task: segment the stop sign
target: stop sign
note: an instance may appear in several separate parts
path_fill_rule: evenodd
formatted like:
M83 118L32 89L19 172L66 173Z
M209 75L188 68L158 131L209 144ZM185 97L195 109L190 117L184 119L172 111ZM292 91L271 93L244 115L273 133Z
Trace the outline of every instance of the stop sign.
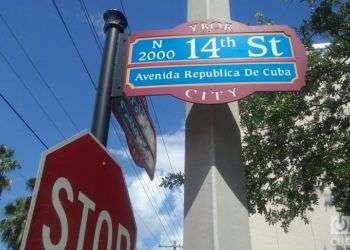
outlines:
M90 133L84 132L43 154L42 161L38 174L22 242L21 249L58 249L75 249L79 250L83 249L96 250L101 249L134 250L136 242L136 226L124 179L120 168L103 146L99 144Z

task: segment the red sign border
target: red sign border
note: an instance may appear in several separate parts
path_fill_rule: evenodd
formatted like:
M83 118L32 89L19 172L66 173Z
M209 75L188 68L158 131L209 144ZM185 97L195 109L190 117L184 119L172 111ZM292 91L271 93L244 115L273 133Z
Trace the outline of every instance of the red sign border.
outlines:
M120 165L116 160L114 156L88 131L83 131L79 133L58 144L43 152L40 160L38 172L37 173L35 185L32 193L32 197L31 201L23 234L23 236L20 247L20 250L25 250L26 242L27 244L27 239L32 222L32 218L34 210L37 200L38 192L40 187L46 159L48 155L61 148L83 137L88 135L116 162L119 167ZM130 198L125 179L123 174L121 174L126 190L127 190L126 194L128 199L129 207L131 207L131 213L134 219L135 229L135 242L137 242L137 230L135 217Z
M203 20L198 20L182 24L172 29L150 31L135 33L129 37L127 53L126 54L126 64L124 77L123 81L124 85L123 91L128 96L165 95L172 95L185 101L196 103L209 104L226 103L236 101L259 91L299 91L305 84L304 78L307 68L307 58L305 49L303 45L299 40L294 30L287 26L283 25L272 25L250 26L230 20L212 19L207 19ZM175 37L179 36L213 34L213 35L239 33L277 33L283 33L288 36L291 40L294 58L276 59L261 59L252 61L248 59L242 60L220 60L214 62L207 60L184 62L162 62L142 64L129 64L129 59L131 51L131 44L140 38ZM278 83L264 83L260 85L255 84L239 83L217 85L217 84L211 86L205 85L184 85L134 88L127 81L130 68L135 67L150 66L148 67L157 66L194 65L208 64L235 63L262 63L264 62L276 62L295 63L297 70L297 77L293 82L288 84ZM197 97L190 99L185 96L184 91L193 88L199 91L227 91L228 89L239 88L238 96L234 97L230 95L223 96L219 101L213 99L204 101ZM231 29L226 31L220 30L217 32L194 32L188 27L198 24L219 23L217 22L229 24Z

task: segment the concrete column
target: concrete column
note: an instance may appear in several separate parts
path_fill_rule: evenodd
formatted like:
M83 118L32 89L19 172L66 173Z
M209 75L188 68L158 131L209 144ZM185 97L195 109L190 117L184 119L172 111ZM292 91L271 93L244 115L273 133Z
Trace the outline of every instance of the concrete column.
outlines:
M238 102L229 104L211 105L198 105L186 104L186 117L185 180L184 238L184 250L251 250L248 214L246 204L246 184L241 161L241 146ZM229 0L188 0L188 21L210 18L230 19Z

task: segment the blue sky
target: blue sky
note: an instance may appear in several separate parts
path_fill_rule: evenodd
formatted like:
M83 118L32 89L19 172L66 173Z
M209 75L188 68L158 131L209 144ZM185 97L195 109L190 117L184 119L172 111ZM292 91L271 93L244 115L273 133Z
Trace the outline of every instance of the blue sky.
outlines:
M30 56L38 69L80 131L90 128L95 92L89 79L62 25L50 0L33 1L7 0L0 2L0 13L11 27L15 34ZM23 81L23 84L0 56L0 91L39 135L50 147L77 133L75 128L30 64L2 21L0 19L0 53L4 55ZM123 136L118 127L117 135L110 133L108 147L116 156L123 166L123 170L127 178L131 199L136 201L134 207L139 230L138 241L138 249L155 249L159 243L167 243L171 240L181 241L182 219L182 189L171 192L161 190L158 186L161 177L171 170L167 154L160 136L158 136L159 159L157 165L158 169L155 182L150 182L144 172L131 164L121 145L125 145L125 141L119 142ZM17 197L27 194L24 188L24 179L35 177L43 147L3 101L0 101L0 144L5 144L16 151L15 158L21 163L22 169L11 174L13 181L12 189L3 193L0 202L0 208ZM123 3L132 33L146 30L171 28L186 21L186 1L134 0L124 0ZM297 28L309 14L309 10L305 2L276 0L232 0L231 5L231 16L233 20L249 24L255 24L255 12L262 12L277 24L284 24ZM184 103L172 97L152 97L160 126L156 124L158 135L162 134L174 169L183 169L184 121ZM55 0L61 10L81 54L94 81L97 82L100 62L100 55L78 0ZM84 0L95 25L99 31L100 39L103 40L102 28L103 24L102 17L104 10L112 8L121 9L120 1L102 1ZM42 108L38 105L29 92L29 89ZM145 197L145 190L149 192L149 197ZM46 117L45 112L51 117ZM0 249L6 249L1 245ZM154 118L153 109L151 113ZM54 121L54 126L50 119Z

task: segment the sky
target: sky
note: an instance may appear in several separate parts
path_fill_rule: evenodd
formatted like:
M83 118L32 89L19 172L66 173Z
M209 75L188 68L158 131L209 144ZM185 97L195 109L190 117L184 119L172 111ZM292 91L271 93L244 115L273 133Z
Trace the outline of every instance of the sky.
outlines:
M44 142L50 148L80 131L90 129L95 96L93 85L57 14L51 0L36 1L4 0L0 2L0 48L0 91ZM156 110L149 109L157 130L158 151L155 180L151 182L144 171L133 164L127 151L123 133L113 118L117 130L110 130L108 144L108 149L114 154L126 177L129 193L133 206L138 229L138 249L159 249L158 244L169 244L175 240L182 243L183 189L165 190L159 187L160 179L169 172L183 170L184 166L184 122L185 116L184 103L170 96L150 97ZM186 22L186 1L152 0L145 1L135 0L123 0L123 9L120 1L106 0L102 1L84 0L95 27L98 31L100 41L104 41L102 15L105 10L113 8L125 11L129 24L129 33L156 29L169 29ZM18 197L28 195L23 184L25 180L36 175L41 154L45 149L9 107L0 99L0 143L15 150L15 159L19 161L22 168L10 174L13 181L11 190L5 191L0 198L0 208ZM309 8L304 1L266 0L231 0L231 19L254 26L256 12L260 12L271 18L276 24L285 24L293 28L300 26L309 13ZM93 81L97 83L101 58L98 48L82 10L79 0L55 0L68 26L80 54ZM35 69L27 58L3 21L7 23L31 59ZM0 249L6 249L3 244Z

